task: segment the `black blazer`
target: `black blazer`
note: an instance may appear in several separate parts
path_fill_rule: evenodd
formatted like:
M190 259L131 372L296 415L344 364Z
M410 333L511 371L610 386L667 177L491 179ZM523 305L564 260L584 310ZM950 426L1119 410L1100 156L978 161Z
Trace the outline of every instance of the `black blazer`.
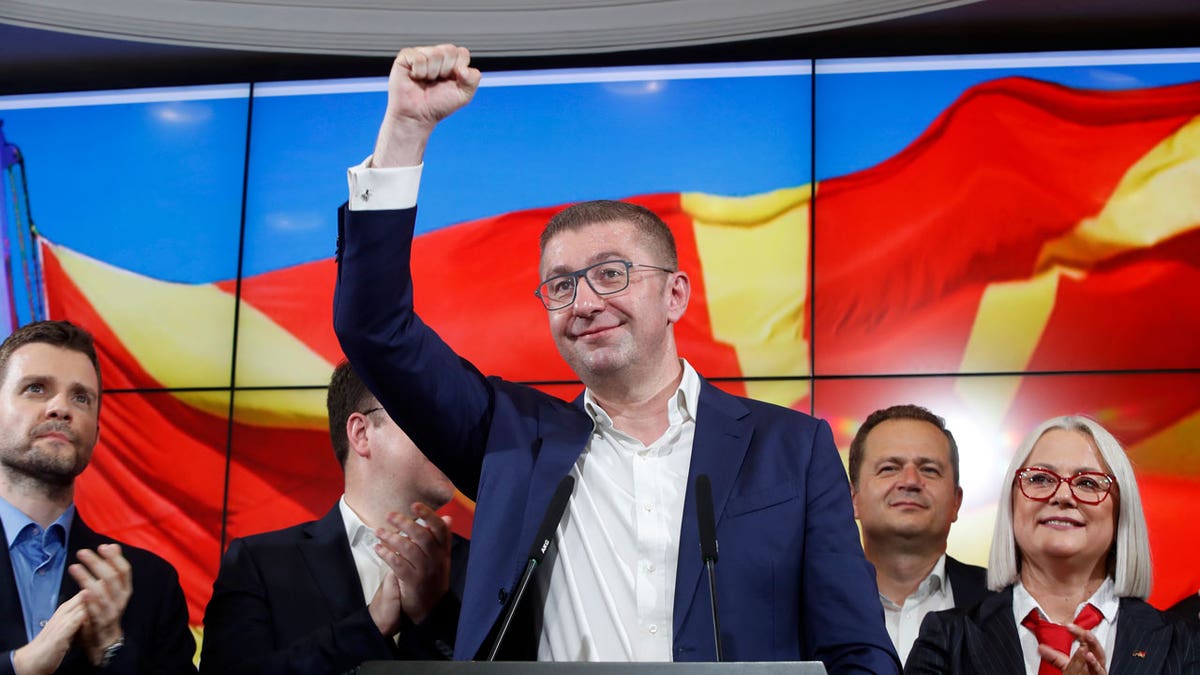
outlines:
M103 673L194 673L195 642L189 629L187 607L176 572L170 564L151 552L122 543L91 530L83 521L77 510L68 537L66 567L77 561L77 551L84 548L94 550L102 543L119 543L132 568L133 591L121 620L126 643ZM0 524L0 538L6 543L5 554L0 557L0 675L11 675L13 671L8 653L28 643L19 596L3 529ZM90 665L81 649L72 646L57 672L68 674L102 672ZM59 597L59 604L73 597L80 589L65 567Z
M1195 624L1200 624L1200 594L1193 593L1166 610L1167 612L1185 619Z
M947 555L946 560L945 571L953 593L956 608L970 608L992 593L987 589L987 572L986 568L960 562Z
M201 672L218 674L251 673L344 673L365 661L398 659L443 660L452 657L468 543L456 536L452 556L451 590L423 623L402 630L399 645L379 633L369 614L339 509L336 505L323 518L293 527L234 540L223 558L205 614L205 633L202 645Z
M904 674L944 674L1010 675L1024 672L1023 658L1012 610L1012 586L969 609L952 609L927 615L905 665ZM1111 672L1121 675L1200 673L1200 633L1136 598L1121 598Z

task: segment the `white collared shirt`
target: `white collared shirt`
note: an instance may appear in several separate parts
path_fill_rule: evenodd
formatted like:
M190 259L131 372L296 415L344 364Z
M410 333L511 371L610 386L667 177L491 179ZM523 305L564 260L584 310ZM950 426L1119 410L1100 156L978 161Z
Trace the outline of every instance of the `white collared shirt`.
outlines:
M1115 640L1119 599L1115 594L1115 584L1109 576L1088 600L1076 607L1072 615L1077 616L1086 604L1091 603L1100 611L1103 617L1098 625L1090 630L1103 647L1105 652L1107 670L1111 670ZM1037 602L1028 592L1018 580L1013 589L1013 607L1014 619L1021 645L1026 675L1037 675L1041 663L1036 635L1031 630L1023 626L1021 622L1035 607L1044 619L1049 619ZM1077 648L1078 642L1073 642L1071 650L1072 655Z
M374 528L367 526L347 504L343 494L338 504L363 593L365 603L369 605L388 570L387 564L374 552L374 545L380 541L374 532Z
M890 638L898 653L901 663L905 662L919 632L924 617L930 612L950 609L955 606L953 593L950 581L945 572L946 555L942 554L931 571L914 592L898 605L881 593L879 597L884 609L886 626Z
M583 405L595 424L591 439L571 471L577 482L566 515L557 529L558 552L549 575L540 575L545 607L538 649L538 660L571 661L671 661L673 652L673 609L680 533L693 442L700 380L693 368L682 359L683 379L667 406L669 429L649 446L614 428L610 417L586 391Z

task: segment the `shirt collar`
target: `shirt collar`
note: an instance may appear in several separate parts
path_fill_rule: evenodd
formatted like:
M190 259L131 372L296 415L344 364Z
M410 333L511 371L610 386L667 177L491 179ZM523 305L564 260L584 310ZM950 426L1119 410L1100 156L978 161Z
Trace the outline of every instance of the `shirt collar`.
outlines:
M945 573L946 555L943 553L927 576L919 585L912 595L902 601L906 604L910 599L915 602L919 602L937 593L943 593L948 586ZM880 592L879 597L882 603L891 609L898 611L902 607Z
M354 549L365 543L372 546L377 540L374 529L366 525L347 503L344 494L339 500L338 506L341 513L350 547Z
M927 586L929 593L942 591L948 586L946 576L945 565L946 567L946 554L943 553L926 579L922 582L922 586ZM918 592L922 591L919 587Z
M1119 606L1119 599L1115 593L1115 584L1112 577L1107 577L1100 587L1083 603L1076 607L1074 614L1076 617L1086 604L1093 604L1101 613L1104 621L1110 623L1115 620ZM1024 587L1019 580L1014 584L1013 597L1014 617L1025 617L1036 608L1042 617L1048 619L1047 615Z
M9 549L11 548L18 534L29 524L37 524L29 516L0 496L0 522L3 526ZM57 525L62 528L64 543L68 539L75 512L73 503L50 525L50 529Z
M686 359L681 358L680 362L682 366L683 375L674 395L667 402L670 425L675 425L688 420L695 421L700 389L700 379L697 373ZM611 418L595 400L589 388L584 391L584 410L592 419L596 427L612 429L613 425Z

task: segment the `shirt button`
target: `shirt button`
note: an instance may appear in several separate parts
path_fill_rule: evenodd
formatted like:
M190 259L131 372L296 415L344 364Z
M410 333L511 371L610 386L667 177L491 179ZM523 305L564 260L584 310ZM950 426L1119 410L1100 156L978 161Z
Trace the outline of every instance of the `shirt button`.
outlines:
M40 622L39 620L39 624L41 627L45 627L47 623L47 620L41 620Z
M651 512L653 509L653 505L649 503L645 503L643 509L647 512Z
M652 573L656 570L655 564L651 563L649 564L648 564L646 568L647 572Z
M657 634L658 628L657 630L657 625L652 624L648 628L649 633L653 635Z

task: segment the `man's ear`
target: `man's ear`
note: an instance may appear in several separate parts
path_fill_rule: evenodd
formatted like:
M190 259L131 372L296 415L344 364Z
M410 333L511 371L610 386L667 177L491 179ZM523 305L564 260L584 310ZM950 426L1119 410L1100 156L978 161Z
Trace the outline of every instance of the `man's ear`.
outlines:
M682 318L690 300L690 280L686 272L681 270L673 274L668 289L669 295L668 318L670 323L675 324Z
M358 412L353 412L347 419L346 428L349 450L360 457L369 458L370 454L369 439L369 432L370 422L366 416Z

